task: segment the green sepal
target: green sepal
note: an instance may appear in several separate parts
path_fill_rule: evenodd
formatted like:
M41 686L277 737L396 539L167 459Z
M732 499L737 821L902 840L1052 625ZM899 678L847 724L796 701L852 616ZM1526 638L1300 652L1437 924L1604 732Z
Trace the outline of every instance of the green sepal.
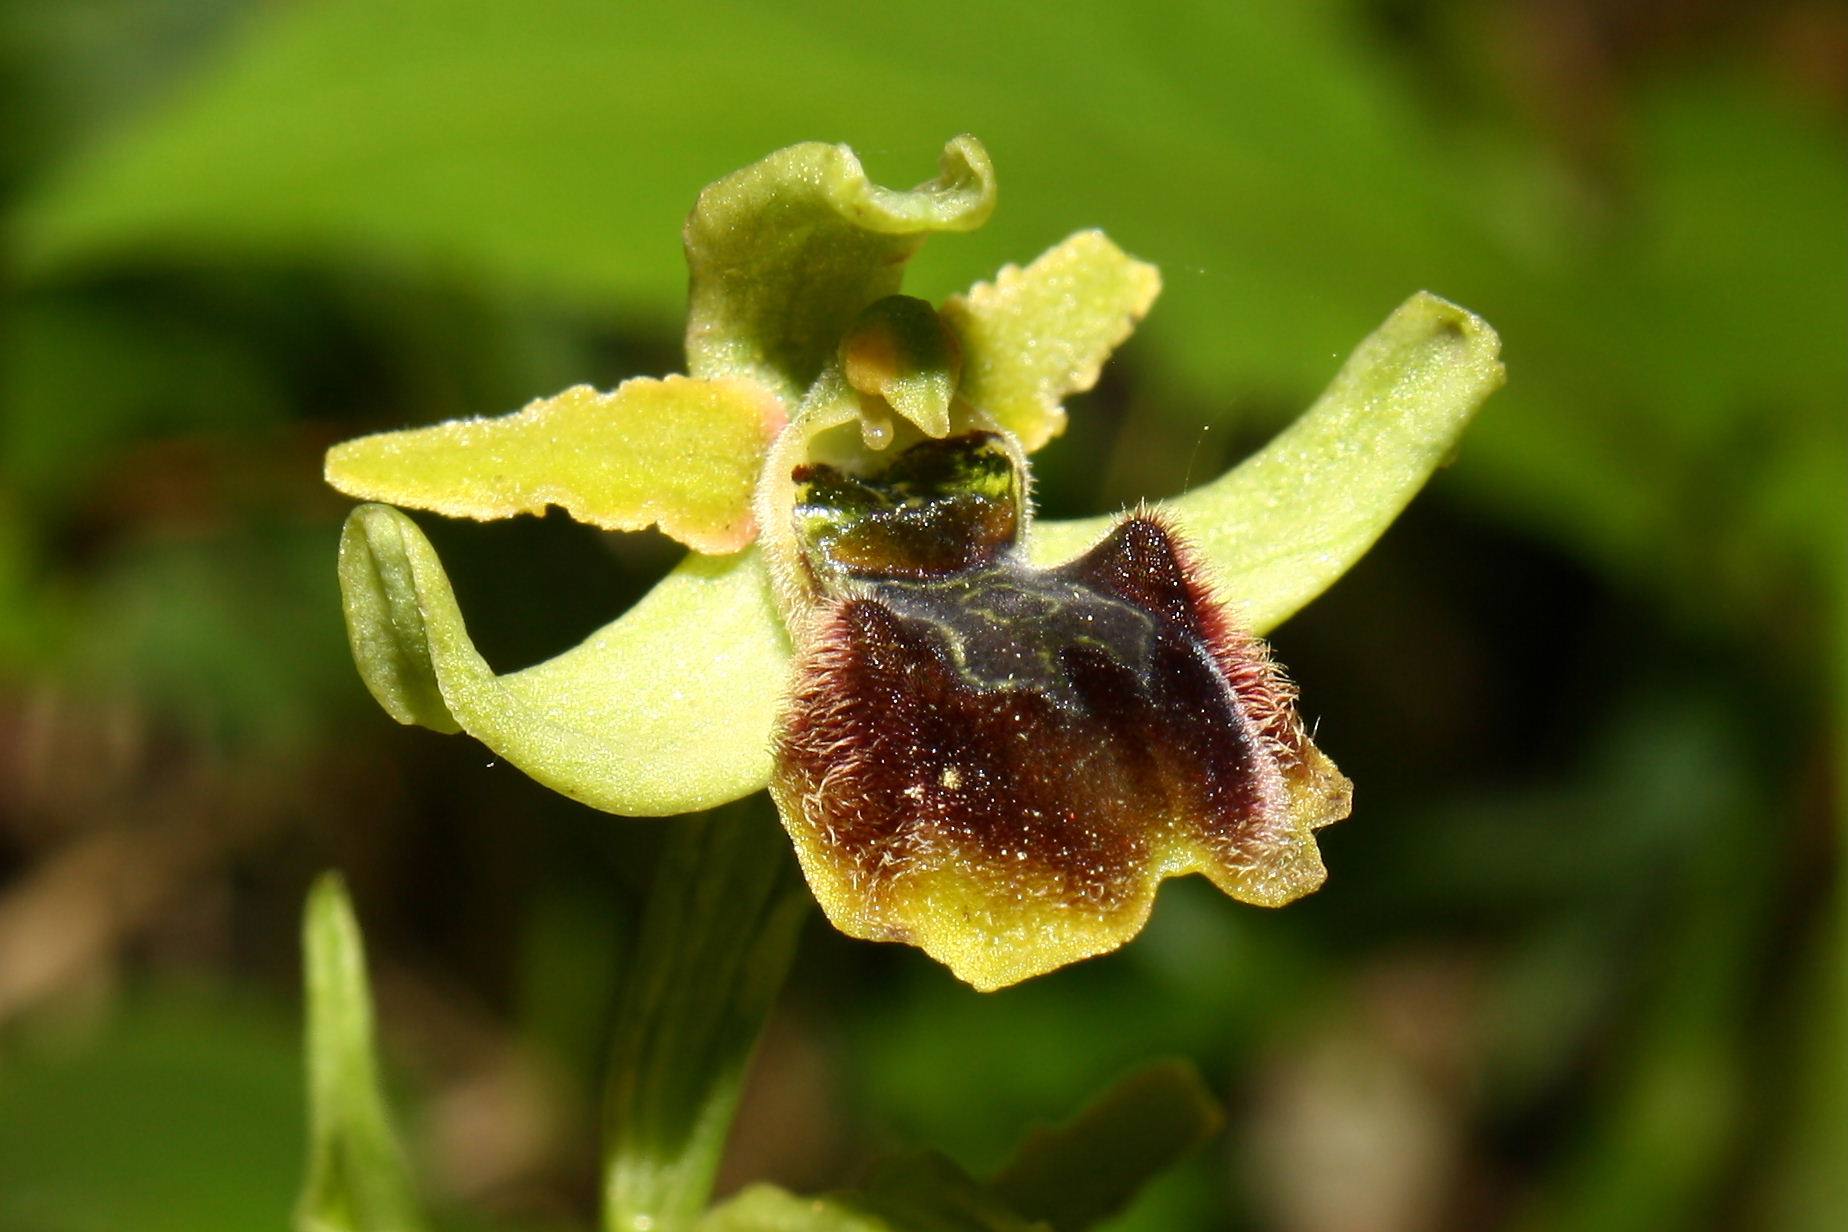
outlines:
M293 1217L297 1232L415 1232L425 1226L417 1208L412 1180L380 1087L374 1044L373 1014L360 931L339 875L324 874L310 891L304 925L309 1121L309 1150L306 1180Z
M1158 296L1162 284L1156 267L1129 257L1099 231L1083 231L1070 236L1024 268L1008 266L991 282L981 283L944 304L943 317L960 338L966 360L961 394L1032 453L1064 430L1063 398L1092 388L1111 352L1128 337Z
M1221 478L1158 506L1205 563L1219 593L1252 632L1262 634L1285 620L1325 590L1364 554L1437 469L1453 456L1462 433L1486 398L1506 381L1496 332L1479 316L1423 291L1405 302L1361 344L1315 404L1255 455ZM1030 549L1034 560L1050 565L1074 557L1102 538L1116 517L1038 523Z
M339 568L350 641L368 689L392 717L447 732L466 730L513 765L554 790L607 812L659 817L712 807L763 788L771 771L770 734L787 672L789 650L760 555L755 549L722 558L692 554L634 607L570 651L521 672L495 675L471 642L445 571L426 537L406 515L385 505L365 505L350 514L342 538Z
M987 220L995 203L995 183L988 155L976 139L961 135L945 145L938 177L914 190L900 191L873 185L847 145L807 143L786 148L705 188L683 233L691 281L686 347L690 374L700 378L737 377L759 381L793 409L821 371L862 308L899 290L904 264L932 233L970 231Z

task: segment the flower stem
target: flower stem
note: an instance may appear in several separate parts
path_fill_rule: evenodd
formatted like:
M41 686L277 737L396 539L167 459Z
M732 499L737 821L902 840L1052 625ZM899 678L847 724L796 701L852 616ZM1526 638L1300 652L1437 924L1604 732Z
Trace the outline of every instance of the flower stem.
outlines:
M808 901L781 828L759 798L675 822L649 899L614 1040L607 1106L603 1185L605 1232L679 1232L692 1227L707 1203L752 1053L785 977Z

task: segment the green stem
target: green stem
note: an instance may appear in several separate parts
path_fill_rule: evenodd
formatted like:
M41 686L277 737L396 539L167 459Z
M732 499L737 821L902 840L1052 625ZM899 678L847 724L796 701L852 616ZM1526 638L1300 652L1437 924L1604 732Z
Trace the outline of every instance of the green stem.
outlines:
M786 840L760 798L675 822L648 905L614 1042L606 1121L603 1228L608 1232L676 1232L693 1227L708 1200L752 1052L785 977L808 901Z

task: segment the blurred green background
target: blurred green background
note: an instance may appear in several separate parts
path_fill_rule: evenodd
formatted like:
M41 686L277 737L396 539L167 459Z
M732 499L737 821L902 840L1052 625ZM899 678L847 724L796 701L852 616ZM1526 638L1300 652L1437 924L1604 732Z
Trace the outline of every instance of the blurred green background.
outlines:
M345 868L371 940L386 1040L426 1190L465 1227L584 1228L594 1205L597 1088L626 936L665 823L609 819L546 793L466 739L397 728L370 703L346 659L332 561L344 502L318 485L320 451L361 431L506 410L571 384L676 370L684 286L677 226L705 182L798 139L851 141L883 183L926 179L946 137L973 131L995 156L1003 204L987 229L927 246L910 288L936 298L1089 225L1164 269L1164 300L1039 464L1047 513L1094 512L1210 477L1295 413L1394 304L1423 286L1474 308L1502 331L1511 376L1440 479L1358 570L1274 637L1325 748L1358 783L1355 817L1323 835L1329 886L1277 914L1171 882L1144 937L1117 954L985 997L910 950L848 942L813 922L737 1129L728 1179L838 1186L884 1149L932 1144L976 1170L1143 1057L1192 1056L1228 1104L1229 1130L1121 1222L1127 1228L1362 1232L1833 1228L1848 1204L1848 921L1840 892L1848 526L1848 20L1840 3L1612 0L684 5L470 0L6 0L0 28L0 1230L233 1232L282 1226L301 1164L296 915L315 871ZM673 559L664 540L605 536L553 517L476 527L427 519L490 661L510 669L563 648L617 612Z

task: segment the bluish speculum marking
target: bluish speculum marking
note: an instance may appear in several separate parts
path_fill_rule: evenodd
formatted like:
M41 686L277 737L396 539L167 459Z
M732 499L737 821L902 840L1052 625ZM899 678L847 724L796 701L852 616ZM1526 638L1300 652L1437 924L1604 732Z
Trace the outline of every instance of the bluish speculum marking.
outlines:
M1067 660L1070 652L1089 649L1145 677L1155 638L1154 620L1130 604L1101 594L1071 578L1026 567L1010 552L995 564L938 583L895 583L878 586L874 593L899 620L916 629L929 629L947 653L959 677L975 690L1024 689L1038 692L1065 710L1080 709L1083 703L1071 684Z

